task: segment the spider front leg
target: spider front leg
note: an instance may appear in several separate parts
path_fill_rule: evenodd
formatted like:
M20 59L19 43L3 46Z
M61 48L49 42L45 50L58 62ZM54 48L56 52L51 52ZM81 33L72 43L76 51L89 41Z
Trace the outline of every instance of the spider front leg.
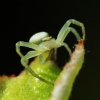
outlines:
M85 40L85 28L83 24L83 23L80 22L76 20L72 19L71 19L67 21L64 25L59 32L58 36L57 37L57 41L59 41L63 42L66 37L67 36L69 32L65 32L69 30L67 29L71 23L77 25L81 27L83 35L83 40Z
M35 73L28 65L28 63L26 63L23 59L22 57L21 62L21 63L26 69L27 70L35 77L44 82L52 85L54 84L44 79ZM24 57L25 58L28 60L28 59L39 55L44 52L38 51L31 51L27 53Z
M76 36L77 40L81 40L81 38L78 33L74 28L68 27L67 26L66 31L63 35L62 33L63 36L60 38L58 37L56 41L58 44L65 47L69 53L69 55L71 55L71 51L69 47L66 43L63 42L65 38L68 34L70 32L71 32ZM58 40L58 38L59 38L59 39Z
M27 61L31 58L37 56L41 54L43 52L37 51L30 51L24 56L23 56L26 60L27 58ZM27 63L22 57L21 59L21 63L32 75L36 77L37 76L33 70L28 66L28 61Z
M41 48L41 47L38 46L38 45L26 42L20 41L21 42L17 42L16 45L16 51L19 55L21 58L21 63L25 68L27 70L35 77L39 79L44 82L49 83L47 84L52 84L52 85L54 84L42 78L33 71L28 65L28 59L29 59L36 56L40 55L40 54L44 52L42 51L38 51L42 49ZM31 48L37 50L37 51L32 51L28 52L25 56L20 52L20 46Z
M63 46L66 48L69 54L70 57L71 55L71 50L67 44L63 42L62 45Z
M69 33L70 32L71 32L76 36L77 40L81 40L81 38L77 31L73 28L71 27L67 27L65 33L64 32L60 38L58 34L58 36L56 41L61 44L62 44L64 40Z
M67 21L71 22L70 23L80 26L83 34L83 40L85 40L85 28L83 24L83 23L80 22L76 20L72 19L71 19Z
M33 49L38 50L38 51L42 49L37 45L32 43L21 41L20 41L16 43L16 51L21 58L25 61L28 62L27 60L21 52L20 50L20 46L27 47Z

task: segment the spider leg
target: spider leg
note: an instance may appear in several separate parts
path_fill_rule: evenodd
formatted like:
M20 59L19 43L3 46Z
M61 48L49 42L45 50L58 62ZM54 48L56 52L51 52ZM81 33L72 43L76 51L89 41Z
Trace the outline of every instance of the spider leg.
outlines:
M54 84L44 79L38 75L29 67L27 62L22 58L21 61L21 63L25 68L27 70L35 77L42 81L52 85ZM24 58L28 60L28 59L39 55L44 52L38 51L31 51L27 53L24 57Z
M69 53L70 57L71 55L71 50L67 44L63 42L62 45L63 46L66 48Z
M26 47L34 49L38 51L42 50L43 49L39 46L35 44L27 42L21 41L20 41L16 43L16 51L19 55L19 56L25 60L26 60L26 61L27 63L27 59L25 59L24 55L22 54L20 50L20 46Z
M67 31L67 26L68 28L71 23L77 25L81 27L83 35L83 40L85 40L85 28L83 24L84 23L79 22L79 21L72 19L71 19L67 21L64 25L59 32L58 36L57 37L57 41L62 41L60 40L64 37L63 36L67 37L66 36L65 34L64 36L65 32Z
M57 58L57 48L55 48L54 51L54 59L56 62Z
M46 51L39 56L39 60L41 64L43 64L50 60L51 57L53 52L54 52L54 49L52 49L47 51ZM44 55L45 52L45 57Z
M56 41L60 44L62 44L64 40L69 33L70 32L71 32L76 36L77 40L81 40L81 38L77 31L73 28L71 27L67 27L65 33L61 35L64 35L60 37L62 38L60 38L58 37Z
M84 24L76 20L72 19L68 20L69 22L78 26L80 26L83 34L83 40L85 40L85 29Z

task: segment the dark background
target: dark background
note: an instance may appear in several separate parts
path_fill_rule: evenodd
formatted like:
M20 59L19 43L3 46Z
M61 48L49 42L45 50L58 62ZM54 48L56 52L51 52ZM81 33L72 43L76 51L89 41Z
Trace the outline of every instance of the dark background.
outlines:
M47 32L55 38L57 37L59 31L65 22L69 19L75 19L84 23L86 30L86 34L85 49L86 47L85 61L83 67L80 72L77 78L76 79L73 90L71 95L70 100L100 100L100 48L100 1L98 0L89 0L85 1L79 0L81 1L67 0L53 0L55 1L49 0L42 0L38 1L34 1L33 3L10 2L6 3L0 2L0 62L1 66L0 67L0 75L4 75L5 74L10 76L11 75L15 73L17 75L24 69L22 65L20 63L20 57L16 54L15 49L15 43L20 40L24 41L28 41L29 39L34 33L42 31L46 31ZM68 61L69 57L65 49L63 47L58 49L58 59L57 61L59 66L63 66L64 65L66 61ZM68 44L71 48L73 51L73 47L77 42L75 37L71 32L66 39L65 42L69 43ZM71 26L77 29L81 36L82 36L80 28L74 25ZM23 48L22 49L26 54L27 49Z

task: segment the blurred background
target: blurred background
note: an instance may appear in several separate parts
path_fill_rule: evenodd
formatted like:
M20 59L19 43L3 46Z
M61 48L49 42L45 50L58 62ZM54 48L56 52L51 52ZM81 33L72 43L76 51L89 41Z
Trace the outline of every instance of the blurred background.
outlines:
M1 57L0 75L4 75L4 74L9 76L13 74L19 75L18 74L24 69L23 67L20 63L20 58L17 54L15 50L15 43L19 41L28 41L31 36L35 33L42 31L46 31L47 32L53 37L56 39L59 31L64 24L68 19L75 19L83 23L84 23L86 31L85 50L86 48L85 60L82 68L80 72L77 77L73 87L73 90L71 95L70 100L100 100L100 1L98 0L89 0L85 1L79 0L76 1L72 0L43 0L39 1L37 0L32 3L24 2L0 2L0 59ZM69 56L64 47L58 49L57 58L57 64L62 68L65 63L69 60ZM72 50L74 50L73 48L74 46L77 42L75 36L71 33L66 37L65 41L69 46ZM74 27L79 33L82 37L81 29L80 27L73 25L70 26ZM29 49L25 48L22 48L22 52L26 53Z

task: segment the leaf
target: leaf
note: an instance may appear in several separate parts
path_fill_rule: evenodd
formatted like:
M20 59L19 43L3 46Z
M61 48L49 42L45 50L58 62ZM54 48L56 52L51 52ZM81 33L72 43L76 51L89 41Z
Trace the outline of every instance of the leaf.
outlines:
M26 70L22 72L19 76L15 77L10 77L4 76L0 77L0 100L46 100L46 99L52 90L53 88L53 86L41 81L33 76L27 71ZM48 62L44 64L40 64L39 62L39 58L37 57L34 62L33 61L30 65L30 67L35 70L34 71L42 77L49 81L51 81L53 84L55 81L55 80L59 74L60 73L60 69L58 68L56 64L51 61L48 61Z
M84 48L84 44L83 42L85 41L81 40L80 40L78 44L78 46L77 44L74 52L73 52L69 62L65 65L63 70L58 77L54 85L54 88L51 94L49 99L47 100L68 100L69 96L70 96L73 84L77 75L82 67L82 65L84 61L84 55L85 53Z

